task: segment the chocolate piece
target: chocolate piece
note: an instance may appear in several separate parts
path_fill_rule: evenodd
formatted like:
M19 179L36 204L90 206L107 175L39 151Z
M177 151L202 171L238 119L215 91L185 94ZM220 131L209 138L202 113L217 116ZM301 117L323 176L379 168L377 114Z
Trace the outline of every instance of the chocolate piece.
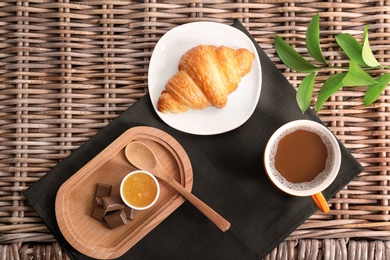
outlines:
M113 229L121 226L127 224L127 221L126 216L124 210L118 210L120 211L116 211L113 213L105 216L104 219L108 225L110 229Z
M93 217L98 220L103 221L104 218L107 212L104 206L103 205L96 202L95 201L94 206L91 215Z
M107 212L124 209L125 205L122 200L120 196L118 195L114 195L116 196L104 197L102 198L103 204Z
M112 186L107 184L97 183L95 191L93 203L93 207L91 215L94 218L107 223L110 229L113 229L123 225L127 224L127 219L133 220L133 209L126 206L119 195L115 195L111 196ZM125 211L125 207L127 208Z
M125 205L124 211L126 215L126 218L129 220L133 220L134 213L134 209L130 207L126 206Z
M105 197L109 197L111 194L112 186L108 184L97 183L95 191L95 197L100 198Z
M103 206L104 206L102 198L96 197L95 198L95 203L99 204Z

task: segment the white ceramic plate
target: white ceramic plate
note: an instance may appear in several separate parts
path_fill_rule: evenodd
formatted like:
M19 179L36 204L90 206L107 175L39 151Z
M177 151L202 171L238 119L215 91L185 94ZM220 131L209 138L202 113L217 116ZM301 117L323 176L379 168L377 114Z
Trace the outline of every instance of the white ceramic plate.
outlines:
M158 42L152 54L148 75L148 86L152 104L157 113L163 121L175 129L188 133L202 135L209 135L223 133L234 129L240 126L247 121L252 114L258 102L260 94L262 78L260 61L255 47L249 38L241 31L233 27L219 23L209 22L195 22L179 26L167 32ZM242 78L237 90L229 95L227 104L223 109L219 109L212 107L202 110L192 110L178 114L164 114L157 111L157 103L160 95L163 90L168 79L177 72L177 69L180 58L186 51L200 44L207 44L219 46L223 45L234 49L245 48L251 51L255 54L252 70L247 75Z

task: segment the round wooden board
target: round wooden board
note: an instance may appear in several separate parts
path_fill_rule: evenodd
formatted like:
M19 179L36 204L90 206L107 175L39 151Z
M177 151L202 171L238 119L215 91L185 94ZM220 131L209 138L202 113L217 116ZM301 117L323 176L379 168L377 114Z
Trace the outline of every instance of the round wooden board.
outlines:
M188 190L191 191L193 182L193 175L190 161L184 149L173 137L158 129L150 127L141 126L129 129L108 146L64 183L60 188L57 194L55 207L57 222L62 233L68 242L76 249L87 256L102 259L110 259L120 257L182 204L185 200L179 193L160 180L161 193L157 203L150 209L143 211L135 211L134 219L127 224L112 230L102 222L91 217L95 188L97 183L103 183L112 185L112 195L119 194L120 182L125 175L135 169L126 159L124 149L127 144L135 140L147 143L153 150L167 171Z

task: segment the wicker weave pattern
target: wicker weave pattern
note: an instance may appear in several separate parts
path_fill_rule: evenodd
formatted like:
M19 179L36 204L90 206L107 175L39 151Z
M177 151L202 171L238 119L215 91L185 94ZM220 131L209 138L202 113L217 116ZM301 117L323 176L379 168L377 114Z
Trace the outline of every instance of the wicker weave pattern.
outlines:
M53 238L40 219L20 193L45 174L54 166L147 92L148 64L153 48L161 36L171 28L189 22L206 20L230 24L237 18L241 21L294 87L298 86L304 75L289 70L280 62L273 48L274 35L278 34L295 46L304 54L305 31L312 16L318 12L321 16L321 42L325 56L332 64L346 65L346 59L336 47L334 35L346 31L360 38L365 24L370 24L370 42L375 55L381 64L390 66L390 3L386 1L281 1L277 0L261 1L187 1L121 1L84 0L76 1L61 0L55 1L7 0L0 2L0 245L6 246L12 243L14 252L20 250L22 242L55 242ZM390 190L389 104L390 93L387 87L377 104L367 107L363 106L364 87L354 88L345 88L330 99L319 113L320 117L365 167L365 171L330 201L332 211L326 215L317 212L289 237L285 243L296 246L301 239L365 238L383 241L390 238L389 210ZM335 72L322 73L316 86L315 96L328 75ZM377 70L373 73L378 75L384 71Z
M299 243L292 241L287 241L283 242L268 255L264 260L270 260L283 259L287 260L294 259L302 260L309 259L330 259L328 260L338 259L371 260L390 259L390 241L347 241L344 239L326 239L322 240L312 239L302 239ZM33 244L27 243L11 243L13 244L0 245L0 255L1 259L46 259L67 260L69 258L61 249L58 243Z
M342 239L326 239L322 240L310 239L302 239L299 244L292 241L286 241L282 243L269 254L264 260L285 259L296 259L300 260L311 259L350 259L357 260L390 259L390 242L386 241L349 241Z

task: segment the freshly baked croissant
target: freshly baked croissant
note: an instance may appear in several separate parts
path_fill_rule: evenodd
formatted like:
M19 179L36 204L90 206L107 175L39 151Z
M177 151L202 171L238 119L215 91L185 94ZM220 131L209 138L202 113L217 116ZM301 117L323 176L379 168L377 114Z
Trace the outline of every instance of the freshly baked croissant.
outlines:
M243 48L235 50L231 48L223 46L218 47L211 45L198 45L185 53L180 59L178 67L178 72L169 79L159 98L157 106L158 111L165 113L180 113L190 110L197 110L204 109L210 106L221 108L225 107L228 99L228 95L237 89L242 77L251 71L254 54L248 50Z

